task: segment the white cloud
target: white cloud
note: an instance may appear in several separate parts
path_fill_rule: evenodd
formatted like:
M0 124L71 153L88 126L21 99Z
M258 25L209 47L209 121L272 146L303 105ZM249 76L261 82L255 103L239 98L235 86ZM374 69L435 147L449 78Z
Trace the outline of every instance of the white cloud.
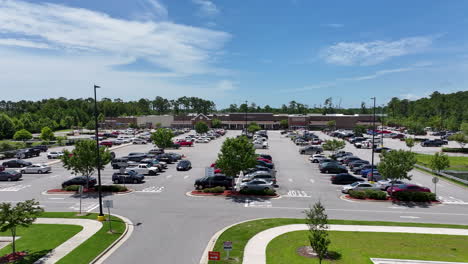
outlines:
M373 65L378 64L395 57L421 52L423 51L431 45L433 41L433 37L422 36L418 37L405 38L395 41L375 41L358 43L360 42L341 42L327 48L320 53L327 63L341 65Z
M344 27L344 24L336 23L330 23L328 24L324 24L322 25L328 27L333 28L340 28Z
M19 47L32 48L45 49L49 49L53 48L49 45L44 43L37 43L32 41L19 39L14 39L6 38L4 39L0 39L0 46L4 45L5 46L12 46Z
M113 18L106 14L90 10L49 3L36 4L20 1L0 0L0 40L3 34L9 36L7 43L14 44L10 35L18 35L22 37L16 40L17 46L30 45L26 42L34 42L37 47L48 47L85 54L103 54L126 57L143 58L160 68L165 72L173 72L186 75L195 74L212 73L218 70L211 65L226 41L230 39L230 35L224 32L166 22L144 21L135 21ZM156 9L163 13L168 11L154 0L149 2Z
M213 16L217 15L220 12L216 5L211 1L207 0L193 0L191 1L199 6L199 15L204 16Z
M142 8L137 12L133 13L132 17L136 18L135 19L144 21L151 20L160 20L160 21L169 19L168 18L168 11L166 7L160 2L157 0L139 0L135 2Z
M222 80L217 83L216 88L217 90L225 92L230 91L237 90L237 85L233 82L229 80Z
M314 85L309 85L304 87L298 88L292 88L276 90L277 93L291 93L304 92L319 89L325 88L329 88L334 86L338 83L334 82L330 82L328 83L322 83Z
M415 70L415 68L412 68L409 67L405 68L398 68L394 69L382 70L378 71L373 74L361 76L354 77L348 78L344 78L341 80L357 81L368 80L373 79L386 75L394 73L405 72Z

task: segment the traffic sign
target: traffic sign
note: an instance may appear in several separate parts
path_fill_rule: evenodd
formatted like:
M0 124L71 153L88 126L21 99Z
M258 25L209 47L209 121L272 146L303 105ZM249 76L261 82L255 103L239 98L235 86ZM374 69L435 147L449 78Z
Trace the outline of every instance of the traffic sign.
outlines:
M216 261L220 261L220 252L209 251L208 254L208 260Z
M103 202L103 206L107 208L113 208L113 200L104 200Z
M439 178L437 177L433 177L432 180L433 183L435 184L439 182Z
M223 241L223 246L225 251L233 250L232 249L232 242L230 241L225 241L224 243Z
M212 167L207 167L209 168L205 168L205 176L208 177L213 177L215 173L214 170L214 168Z

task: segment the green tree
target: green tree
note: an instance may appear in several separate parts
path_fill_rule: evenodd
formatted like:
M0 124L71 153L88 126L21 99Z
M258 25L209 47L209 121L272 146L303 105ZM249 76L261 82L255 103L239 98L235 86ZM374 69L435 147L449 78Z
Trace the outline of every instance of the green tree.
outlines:
M448 157L446 154L437 152L431 157L430 163L429 165L431 169L440 173L440 171L445 169L449 167L450 166L450 162Z
M90 120L86 123L85 127L86 129L91 130L95 130L95 120Z
M468 136L468 122L463 122L460 126L460 132L467 136Z
M220 119L214 118L211 123L212 123L212 127L215 128L221 128L222 126L222 121Z
M257 123L253 122L252 123L251 122L247 128L247 131L250 133L255 133L257 131L261 130L261 128Z
M16 118L11 118L12 121L14 126L15 131L18 131L25 128L23 123L20 119Z
M17 227L29 227L37 218L43 211L38 202L33 199L31 200L27 200L23 202L19 202L14 206L10 203L0 203L0 232L10 231L12 238L12 253L16 253L16 243Z
M208 132L209 128L208 125L204 122L197 122L195 125L195 129L196 133L200 134L204 134L204 133Z
M453 135L452 135L447 139L455 141L461 146L459 147L463 148L468 142L468 137L461 133L457 133Z
M424 131L424 127L422 123L418 122L411 122L408 126L408 132L409 134L418 135L426 135L426 131Z
M28 140L32 138L32 134L30 132L25 129L21 129L16 132L13 137L14 140L19 140L24 141Z
M341 140L331 139L333 140L326 140L322 146L324 150L331 151L332 151L334 155L338 150L343 149L346 145L345 141Z
M55 139L54 133L53 132L51 128L47 127L43 127L41 130L40 138L45 141L50 141Z
M319 263L322 263L322 260L327 256L328 252L328 247L331 242L329 238L328 231L329 227L328 222L328 217L323 206L319 200L313 207L305 211L306 217L306 222L309 228L309 241L312 248L317 255L319 259Z
M410 148L410 152L412 150L412 146L413 148L415 144L415 141L413 137L409 137L405 138L405 140L406 146Z
M57 144L60 146L64 146L65 144L66 139L67 141L67 136L59 136L55 139L57 140Z
M282 121L281 119L279 124L282 129L287 129L289 125L288 121L287 119L283 119Z
M12 138L15 132L14 127L14 125L12 119L7 115L3 113L0 113L0 139L8 139Z
M218 155L218 158L216 162L216 166L222 170L225 175L232 177L236 176L239 172L254 167L257 163L255 151L252 143L244 136L234 138L227 138L224 142Z
M71 151L67 150L63 150L64 155L61 158L64 168L72 171L72 174L86 176L89 182L89 177L93 175L98 166L97 167L98 163L96 147L96 142L93 140L80 140L75 144L75 148ZM100 159L99 166L102 171L111 160L111 154L108 148L100 147L99 150Z
M366 133L367 132L367 128L365 126L361 125L356 125L353 130L354 134L357 135L361 135Z
M403 179L411 180L411 175L407 174L413 169L416 159L415 154L409 151L399 150L392 150L381 154L381 160L377 167L379 172L385 179L400 180L405 180ZM393 188L393 182L392 185Z
M333 130L336 128L336 122L335 120L331 120L327 122L326 125L328 129Z
M155 131L157 132L152 133L151 138L155 145L156 145L160 148L164 149L172 146L173 144L172 139L174 136L172 130L164 128L160 128Z
M157 128L159 128L163 125L159 122L155 124L156 129Z

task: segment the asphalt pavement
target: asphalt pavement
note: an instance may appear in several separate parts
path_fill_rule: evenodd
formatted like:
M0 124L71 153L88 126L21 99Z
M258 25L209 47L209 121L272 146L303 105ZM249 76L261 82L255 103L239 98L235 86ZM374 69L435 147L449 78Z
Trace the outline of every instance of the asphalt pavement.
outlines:
M228 131L227 135L207 143L197 143L192 147L188 147L172 151L184 154L192 163L193 169L185 172L175 170L175 165L170 165L166 171L155 176L147 176L143 184L126 184L136 192L123 195L110 195L103 198L115 201L111 212L128 217L136 226L132 237L109 258L105 263L119 264L137 261L141 263L198 263L205 247L212 235L225 226L244 220L267 217L304 217L303 210L320 199L327 209L330 219L350 219L463 224L468 223L468 190L441 180L437 188L441 196L452 196L456 202L425 206L425 205L404 206L387 202L356 202L341 199L341 187L330 184L330 175L320 174L316 164L309 163L307 155L300 155L298 151L300 147L294 145L291 140L280 135L279 131L269 131L269 141L270 149L256 152L271 154L276 167L279 187L278 192L282 195L279 199L207 197L190 197L185 194L192 190L195 179L203 176L205 168L215 161L222 143L226 137L239 135L240 131ZM26 199L37 198L47 211L77 211L79 207L79 197L75 195L46 195L42 192L52 188L59 188L62 182L72 176L60 163L52 166L52 173L39 175L24 175L23 181L10 183L0 182L0 201L22 201ZM152 145L130 145L115 150L117 156L123 156L129 153L149 150ZM97 196L91 195L83 197L83 211L98 212ZM413 181L429 187L431 177L415 171ZM103 183L109 184L113 171L108 165L102 174ZM352 146L346 146L353 152L366 159L366 150L358 151Z

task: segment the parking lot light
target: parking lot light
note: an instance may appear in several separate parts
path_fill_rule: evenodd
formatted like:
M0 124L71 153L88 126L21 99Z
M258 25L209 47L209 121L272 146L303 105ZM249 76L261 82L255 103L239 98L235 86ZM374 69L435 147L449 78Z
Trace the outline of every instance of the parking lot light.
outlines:
M97 220L100 221L104 221L105 219L103 212L102 203L101 181L100 164L100 148L99 144L98 127L98 119L97 106L97 102L96 89L101 87L100 86L94 85L94 106L95 126L96 150L97 151L96 156L97 162L98 182L98 187L99 207L99 214Z

